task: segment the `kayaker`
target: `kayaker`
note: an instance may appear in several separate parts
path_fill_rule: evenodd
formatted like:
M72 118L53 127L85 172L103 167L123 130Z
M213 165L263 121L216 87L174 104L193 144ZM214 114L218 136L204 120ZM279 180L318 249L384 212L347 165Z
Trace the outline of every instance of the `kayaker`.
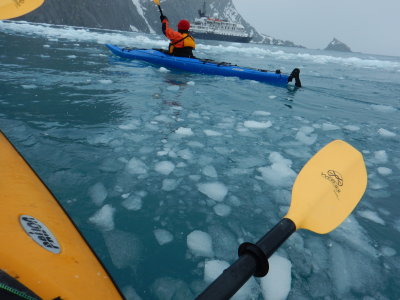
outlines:
M196 47L194 38L189 34L190 22L184 19L182 19L178 24L178 32L174 31L173 29L169 27L169 22L167 17L161 14L160 18L162 23L162 30L165 36L171 41L169 45L168 53L174 56L194 58L193 51Z

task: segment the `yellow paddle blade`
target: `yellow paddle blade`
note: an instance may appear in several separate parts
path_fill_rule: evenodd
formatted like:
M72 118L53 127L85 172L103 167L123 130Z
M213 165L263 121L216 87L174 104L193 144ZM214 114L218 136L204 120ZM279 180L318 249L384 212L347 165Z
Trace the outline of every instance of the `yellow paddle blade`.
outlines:
M296 179L292 191L292 199L290 209L285 217L291 219L296 225L296 229L307 229L320 234L328 233L336 228L348 217L360 200L365 191L367 183L367 174L365 164L361 153L346 142L339 140L335 140L324 147L312 158L308 162L303 168Z
M160 1L158 0L153 0L156 5L160 6Z
M14 18L24 15L34 10L43 4L44 0L0 0L0 20L2 20Z

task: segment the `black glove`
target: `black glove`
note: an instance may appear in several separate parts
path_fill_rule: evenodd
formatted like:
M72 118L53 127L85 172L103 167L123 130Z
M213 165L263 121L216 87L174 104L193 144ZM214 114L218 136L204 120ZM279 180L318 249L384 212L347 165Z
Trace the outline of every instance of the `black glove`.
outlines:
M169 19L164 15L160 15L160 19L162 23L164 19L168 19L167 20Z

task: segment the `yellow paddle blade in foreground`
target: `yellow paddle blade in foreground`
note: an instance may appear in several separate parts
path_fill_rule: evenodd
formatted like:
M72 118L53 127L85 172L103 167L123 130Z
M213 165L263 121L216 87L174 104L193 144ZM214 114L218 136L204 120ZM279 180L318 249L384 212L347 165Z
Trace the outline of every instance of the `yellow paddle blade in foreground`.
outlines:
M159 0L153 0L156 5L160 6L160 4Z
M296 229L307 229L320 234L328 233L340 225L353 210L360 200L366 188L367 182L367 174L365 165L362 154L346 142L340 140L336 140L328 144L315 155L303 168L299 174L293 186L291 205L288 214L284 217L291 219L296 225Z
M36 9L43 4L44 0L0 0L0 20L2 20L14 18L24 15Z

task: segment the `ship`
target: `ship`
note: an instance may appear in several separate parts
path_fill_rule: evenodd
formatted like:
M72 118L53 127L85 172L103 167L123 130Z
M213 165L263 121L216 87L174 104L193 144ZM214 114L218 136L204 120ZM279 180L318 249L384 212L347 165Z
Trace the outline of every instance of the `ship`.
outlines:
M195 18L194 22L192 22L190 31L192 36L198 39L213 40L246 43L250 42L251 38L252 38L250 34L246 32L244 26L238 23L229 22L228 20L220 19L216 17L212 18L206 15L205 6L205 1L203 4L203 10L200 9L198 10L199 18Z

